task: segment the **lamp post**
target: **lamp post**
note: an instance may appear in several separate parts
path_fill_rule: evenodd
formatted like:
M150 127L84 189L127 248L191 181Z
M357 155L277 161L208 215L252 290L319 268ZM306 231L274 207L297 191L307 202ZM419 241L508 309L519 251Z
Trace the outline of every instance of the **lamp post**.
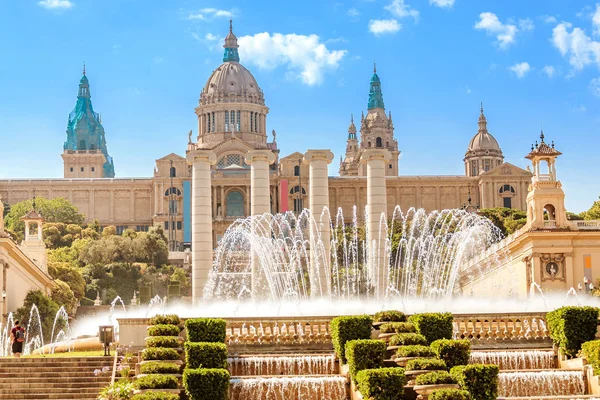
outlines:
M110 345L114 340L114 327L111 325L107 325L103 326L99 326L99 340L104 346L104 356L110 356Z

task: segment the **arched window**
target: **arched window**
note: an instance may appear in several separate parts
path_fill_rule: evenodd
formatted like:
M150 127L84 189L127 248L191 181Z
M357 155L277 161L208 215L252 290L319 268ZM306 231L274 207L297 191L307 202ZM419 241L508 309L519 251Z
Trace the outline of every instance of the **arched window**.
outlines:
M506 208L512 208L512 199L516 194L515 188L508 184L505 184L500 187L499 192L500 195L503 199L503 207Z
M300 176L300 166L295 166L294 169L294 176Z
M78 151L79 150L86 150L86 144L85 140L80 140L79 145Z
M379 148L383 147L382 142L382 141L381 137L377 137L376 140L376 147Z
M514 195L516 193L515 188L508 184L504 184L499 190L499 193L502 194L512 194Z
M176 177L176 168L174 167L170 167L170 177Z
M295 213L299 213L303 211L304 207L303 201L303 197L306 195L306 191L304 188L300 188L300 186L294 186L294 187L290 189L289 193L291 194L293 198L294 210Z
M250 167L245 163L245 159L243 155L237 154L228 154L220 159L217 163L217 169L225 169L225 168L233 165L247 169Z
M244 217L244 198L241 192L237 191L231 191L226 197L226 217Z
M169 187L165 192L165 196L166 196L172 195L181 196L181 192L180 189L173 187Z

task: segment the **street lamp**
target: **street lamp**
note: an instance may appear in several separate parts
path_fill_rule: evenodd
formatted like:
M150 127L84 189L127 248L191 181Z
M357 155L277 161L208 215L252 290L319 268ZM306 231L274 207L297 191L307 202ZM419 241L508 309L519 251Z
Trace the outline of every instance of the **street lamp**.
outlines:
M114 340L114 327L111 325L107 325L103 326L99 326L99 340L104 346L104 356L110 356L110 345Z

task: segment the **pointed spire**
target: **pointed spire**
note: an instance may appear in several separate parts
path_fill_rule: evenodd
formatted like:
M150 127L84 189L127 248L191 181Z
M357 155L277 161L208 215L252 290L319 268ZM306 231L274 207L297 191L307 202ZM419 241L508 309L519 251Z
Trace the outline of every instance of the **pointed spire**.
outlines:
M480 114L478 123L479 127L479 132L487 132L487 120L484 114L483 104L481 101Z
M86 65L84 61L83 66L83 76L86 76Z
M224 45L223 46L225 50L224 53L223 62L240 62L238 50L239 46L237 40L237 38L233 32L232 20L230 20L229 30L229 34L226 36Z
M540 139L541 139L541 143L544 143L544 140L545 136L543 130L541 130Z
M356 127L354 123L353 116L353 114L351 114L351 123L348 129L348 140L356 140L356 131L357 133Z
M374 63L374 72L370 82L370 88L368 105L368 109L374 109L378 108L385 109L381 87L381 83L376 71L376 66Z
M374 62L374 66L373 71L375 75L377 73L376 66L376 62Z
M232 33L233 33L232 23L232 19L230 19L229 32Z

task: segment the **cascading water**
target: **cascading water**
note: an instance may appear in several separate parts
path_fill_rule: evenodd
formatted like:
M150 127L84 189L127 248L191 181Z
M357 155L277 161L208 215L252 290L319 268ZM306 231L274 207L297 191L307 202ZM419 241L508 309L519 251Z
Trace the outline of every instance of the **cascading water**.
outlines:
M230 380L229 400L251 399L274 400L301 399L309 399L318 398L332 400L347 400L346 386L347 378L339 376L320 376L316 377L306 376L297 376L299 377L247 378L235 378Z
M381 220L379 236L385 256L379 258L365 240L365 224L360 222L355 207L351 224L346 224L341 208L332 220L327 210L317 217L311 215L309 210L305 210L296 217L293 213L255 216L235 221L226 232L217 248L213 265L204 293L205 300L238 300L250 297L253 288L251 262L253 255L258 258L260 266L254 286L265 290L272 300L306 301L315 293L334 299L379 298L394 297L398 298L431 299L451 296L463 264L473 256L479 254L501 238L499 230L487 219L462 210L446 210L427 213L423 210L409 209L405 215L397 206L389 223ZM320 223L329 224L331 231L330 254L323 254L324 247L318 235ZM328 266L327 268L310 268L310 233L312 229L318 239L313 242L315 258L313 264ZM384 276L385 283L375 281L379 276ZM324 280L318 275L322 269L326 275ZM324 288L321 282L328 282ZM490 265L480 269L495 267Z
M281 356L259 356L233 357L228 359L229 368L233 376L241 375L245 376L254 375L331 375L337 373L335 359L334 355L309 355L287 356L283 355Z
M548 371L530 371L508 372L500 372L498 378L498 395L502 397L554 396L579 395L585 394L585 387L583 371L550 370Z
M470 362L476 364L494 364L499 366L500 370L513 370L536 369L550 369L555 368L555 353L551 350L546 351L542 350L526 350L522 351L471 351Z
M44 346L43 330L41 321L39 311L35 304L31 307L29 319L26 327L26 331L25 340L23 348L23 354L26 355L31 354L35 350Z

